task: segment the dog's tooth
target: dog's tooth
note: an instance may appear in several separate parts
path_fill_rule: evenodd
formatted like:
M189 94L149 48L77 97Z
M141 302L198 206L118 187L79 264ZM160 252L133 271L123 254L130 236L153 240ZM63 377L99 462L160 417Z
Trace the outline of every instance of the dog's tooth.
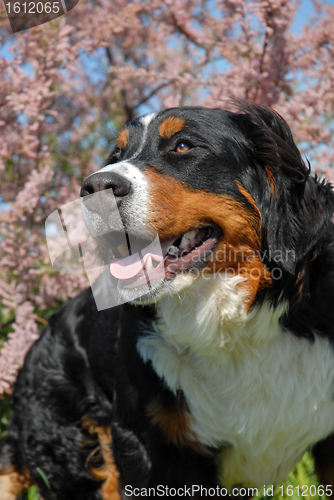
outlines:
M184 234L184 238L185 236L188 240L192 240L195 236L196 235L196 231L195 230L191 230Z
M150 255L147 259L145 266L146 270L149 271L153 269L154 268L152 258Z
M183 248L187 246L189 243L189 242L188 238L184 235L183 236L181 242L179 246L179 248Z
M179 253L179 249L173 245L170 248L169 246L168 253L169 255L174 256L178 254Z

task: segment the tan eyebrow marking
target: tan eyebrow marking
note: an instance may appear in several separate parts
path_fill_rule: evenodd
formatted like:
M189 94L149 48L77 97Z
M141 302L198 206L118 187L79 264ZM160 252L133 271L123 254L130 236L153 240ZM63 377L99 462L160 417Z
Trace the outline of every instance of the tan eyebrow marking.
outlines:
M159 129L160 136L164 139L168 139L178 132L182 131L186 122L183 119L175 117L168 117L160 124Z
M128 140L129 134L129 130L127 129L125 129L121 131L117 139L117 143L118 145L121 149L125 148L126 145Z

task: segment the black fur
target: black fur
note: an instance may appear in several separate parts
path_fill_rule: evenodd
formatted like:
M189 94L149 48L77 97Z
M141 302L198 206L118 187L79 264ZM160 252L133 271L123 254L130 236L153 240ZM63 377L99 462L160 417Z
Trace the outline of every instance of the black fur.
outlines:
M208 487L217 487L215 457L221 448L198 450L172 442L148 416L147 409L150 403L161 404L166 411L182 413L188 407L183 393L173 394L148 363L143 362L136 349L138 337L151 330L155 312L154 306L126 305L98 312L91 291L86 290L65 305L51 317L47 328L29 352L15 385L12 403L13 413L7 436L0 443L0 461L5 472L11 464L21 473L26 467L46 500L96 500L101 498L101 482L94 477L90 469L104 465L100 455L93 464L88 458L96 449L96 440L84 425L84 417L92 418L98 427L111 428L113 456L120 475L119 487L122 498L131 498L123 493L126 485L140 488L164 485L176 488L198 484ZM281 278L273 281L271 288L259 289L253 307L268 299L275 307L283 300L288 300L290 308L282 322L294 335L312 340L316 334L334 340L334 246L332 217L334 209L334 197L331 185L312 176L293 141L289 127L277 113L262 107L239 103L239 113L199 108L183 108L163 111L154 119L147 144L137 160L137 167L143 170L153 164L156 171L175 178L192 189L232 196L252 211L253 207L238 190L236 181L240 181L256 202L262 218L262 256L268 270L281 269ZM129 140L125 149L115 148L105 164L111 164L130 157L138 150L144 127L138 119L129 125ZM159 125L166 117L175 115L185 119L186 127L170 139L162 139L158 132ZM315 455L320 473L325 470L334 452L332 437L315 446ZM186 156L175 154L175 146L181 138L193 147ZM275 183L274 194L265 168L270 167ZM269 256L280 250L286 258L275 261ZM39 470L45 474L51 489L46 484Z

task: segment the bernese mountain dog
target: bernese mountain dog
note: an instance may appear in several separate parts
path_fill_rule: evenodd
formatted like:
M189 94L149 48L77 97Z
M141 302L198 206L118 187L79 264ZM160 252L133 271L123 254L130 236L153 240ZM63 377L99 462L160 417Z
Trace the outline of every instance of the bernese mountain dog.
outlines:
M262 106L238 102L236 111L190 107L169 109L136 119L123 129L104 167L84 180L81 197L109 189L113 191L126 235L144 240L158 234L164 258L156 260L149 253L132 267L120 264L127 255L113 253L109 271L123 284L118 288L124 305L98 311L91 289L86 289L51 316L48 326L29 351L13 391L11 420L7 434L0 444L0 500L17 500L30 484L36 484L44 500L111 500L153 496L200 497L249 496L248 489L282 481L306 450L312 450L320 482L330 497L334 478L334 255L333 230L334 194L330 183L311 175L294 142L289 127L279 114ZM85 217L92 228L108 226L108 214L100 208L87 205ZM138 294L142 281L133 280L146 271L162 272L158 285ZM101 248L108 252L108 240L101 238Z

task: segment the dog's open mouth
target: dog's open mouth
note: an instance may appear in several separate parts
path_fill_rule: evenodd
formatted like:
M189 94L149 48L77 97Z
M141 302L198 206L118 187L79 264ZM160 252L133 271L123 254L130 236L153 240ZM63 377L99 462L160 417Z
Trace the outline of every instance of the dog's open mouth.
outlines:
M111 261L110 268L111 275L120 280L121 286L127 288L139 287L149 283L161 282L164 279L171 279L181 272L201 267L206 260L208 255L213 249L219 236L219 230L211 226L207 226L188 231L170 239L149 243L148 241L139 238L127 237L128 244L118 246L113 252L115 258Z

